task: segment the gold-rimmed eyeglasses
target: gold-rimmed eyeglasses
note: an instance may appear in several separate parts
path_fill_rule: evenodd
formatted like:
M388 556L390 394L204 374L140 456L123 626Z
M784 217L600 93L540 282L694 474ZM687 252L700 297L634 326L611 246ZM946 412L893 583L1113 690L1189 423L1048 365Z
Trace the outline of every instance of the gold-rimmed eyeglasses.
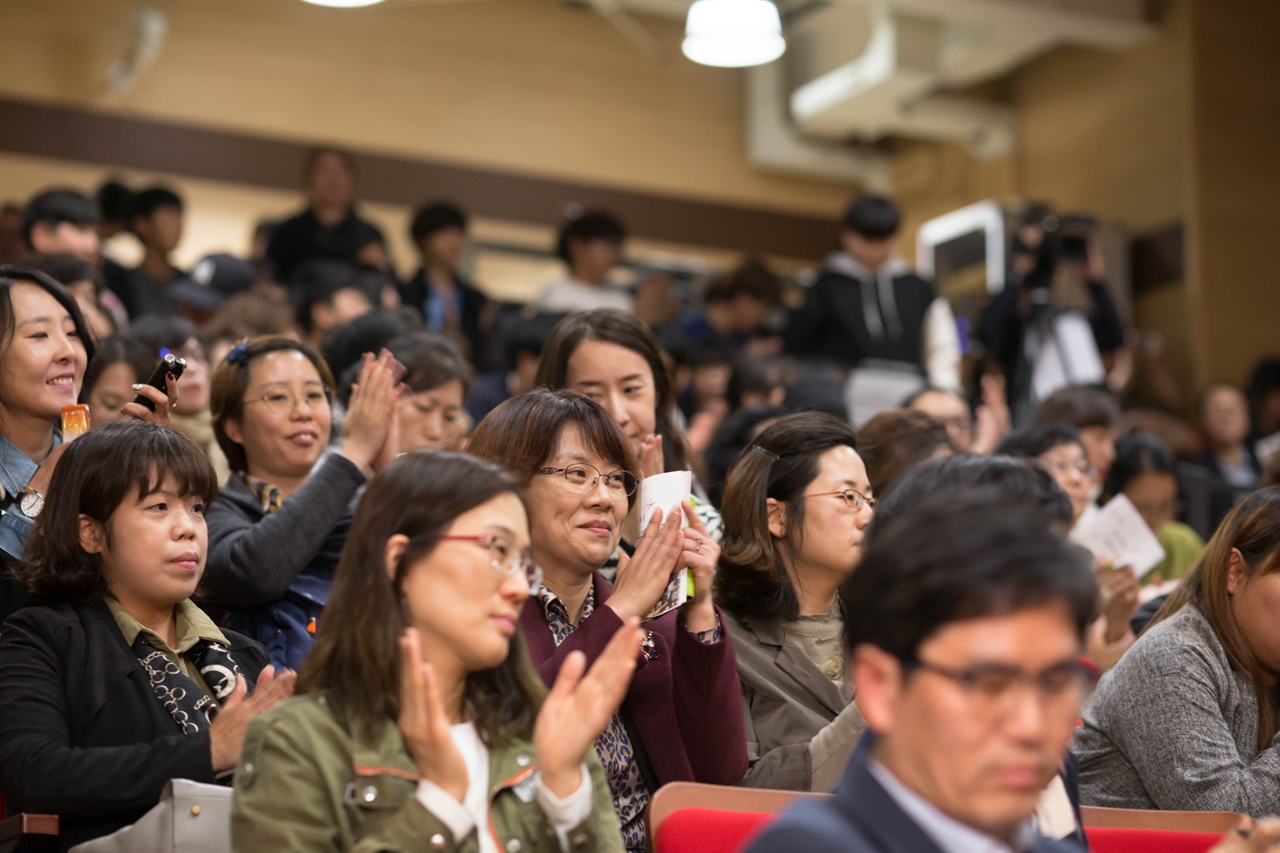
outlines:
M848 507L856 511L861 511L864 507L868 507L874 511L877 501L851 488L825 493L804 494L799 497L806 498L836 496L842 499Z
M611 494L615 497L628 497L635 492L639 480L629 471L619 469L605 474L593 466L585 463L574 463L565 467L546 467L538 469L536 473L540 475L562 475L564 479L575 491L586 493L595 488L603 478Z
M528 581L529 595L536 595L541 586L543 571L534 561L530 553L517 549L499 535L447 535L439 537L443 541L464 541L477 543L488 550L494 570L506 576L522 575Z
M286 389L274 390L259 397L246 399L244 404L262 403L273 416L284 416L292 413L300 403L314 413L327 409L332 405L332 391L326 386L308 387L300 397L291 390Z

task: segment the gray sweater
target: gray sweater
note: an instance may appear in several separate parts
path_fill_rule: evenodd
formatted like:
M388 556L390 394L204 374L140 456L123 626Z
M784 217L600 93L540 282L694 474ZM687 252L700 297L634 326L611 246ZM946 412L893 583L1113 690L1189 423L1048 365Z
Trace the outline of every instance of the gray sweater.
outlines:
M1257 749L1257 702L1249 677L1232 670L1224 650L1203 614L1190 604L1143 636L1104 677L1087 707L1071 747L1080 764L1081 802L1086 805L1122 808L1240 812L1258 818L1280 812L1280 733L1262 752Z

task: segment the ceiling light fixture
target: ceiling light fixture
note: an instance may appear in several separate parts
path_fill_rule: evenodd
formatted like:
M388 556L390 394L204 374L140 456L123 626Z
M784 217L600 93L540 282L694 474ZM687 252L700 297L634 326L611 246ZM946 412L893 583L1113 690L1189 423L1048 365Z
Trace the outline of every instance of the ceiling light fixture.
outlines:
M353 8L374 5L384 0L305 0L303 1L315 5L337 8Z
M782 55L786 47L777 6L770 0L698 0L689 9L686 22L686 35L681 47L685 56L697 63L719 67L744 67L768 63Z

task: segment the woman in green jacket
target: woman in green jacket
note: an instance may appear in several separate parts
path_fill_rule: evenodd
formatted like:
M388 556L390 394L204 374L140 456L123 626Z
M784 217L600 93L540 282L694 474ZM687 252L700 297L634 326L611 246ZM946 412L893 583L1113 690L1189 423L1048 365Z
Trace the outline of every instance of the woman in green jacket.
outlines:
M530 666L518 625L522 604L541 581L541 571L531 561L526 511L514 480L496 466L458 454L422 451L403 456L371 481L357 511L315 646L301 667L295 697L253 723L235 777L232 834L235 851L544 851L622 850L623 845L604 773L592 745L627 691L643 635L632 620L585 675L582 655L566 665L548 693Z

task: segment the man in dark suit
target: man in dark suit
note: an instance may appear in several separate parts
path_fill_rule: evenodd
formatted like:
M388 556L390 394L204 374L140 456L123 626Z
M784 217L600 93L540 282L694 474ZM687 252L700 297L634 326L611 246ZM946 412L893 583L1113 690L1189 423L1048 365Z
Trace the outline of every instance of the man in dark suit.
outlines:
M938 494L896 516L874 531L864 560L841 591L850 674L868 730L832 799L803 801L771 824L749 849L750 853L803 850L809 853L1072 853L1078 845L1044 837L1034 816L1044 790L1058 773L1091 679L1079 660L1096 593L1092 572L1032 507L987 495Z

